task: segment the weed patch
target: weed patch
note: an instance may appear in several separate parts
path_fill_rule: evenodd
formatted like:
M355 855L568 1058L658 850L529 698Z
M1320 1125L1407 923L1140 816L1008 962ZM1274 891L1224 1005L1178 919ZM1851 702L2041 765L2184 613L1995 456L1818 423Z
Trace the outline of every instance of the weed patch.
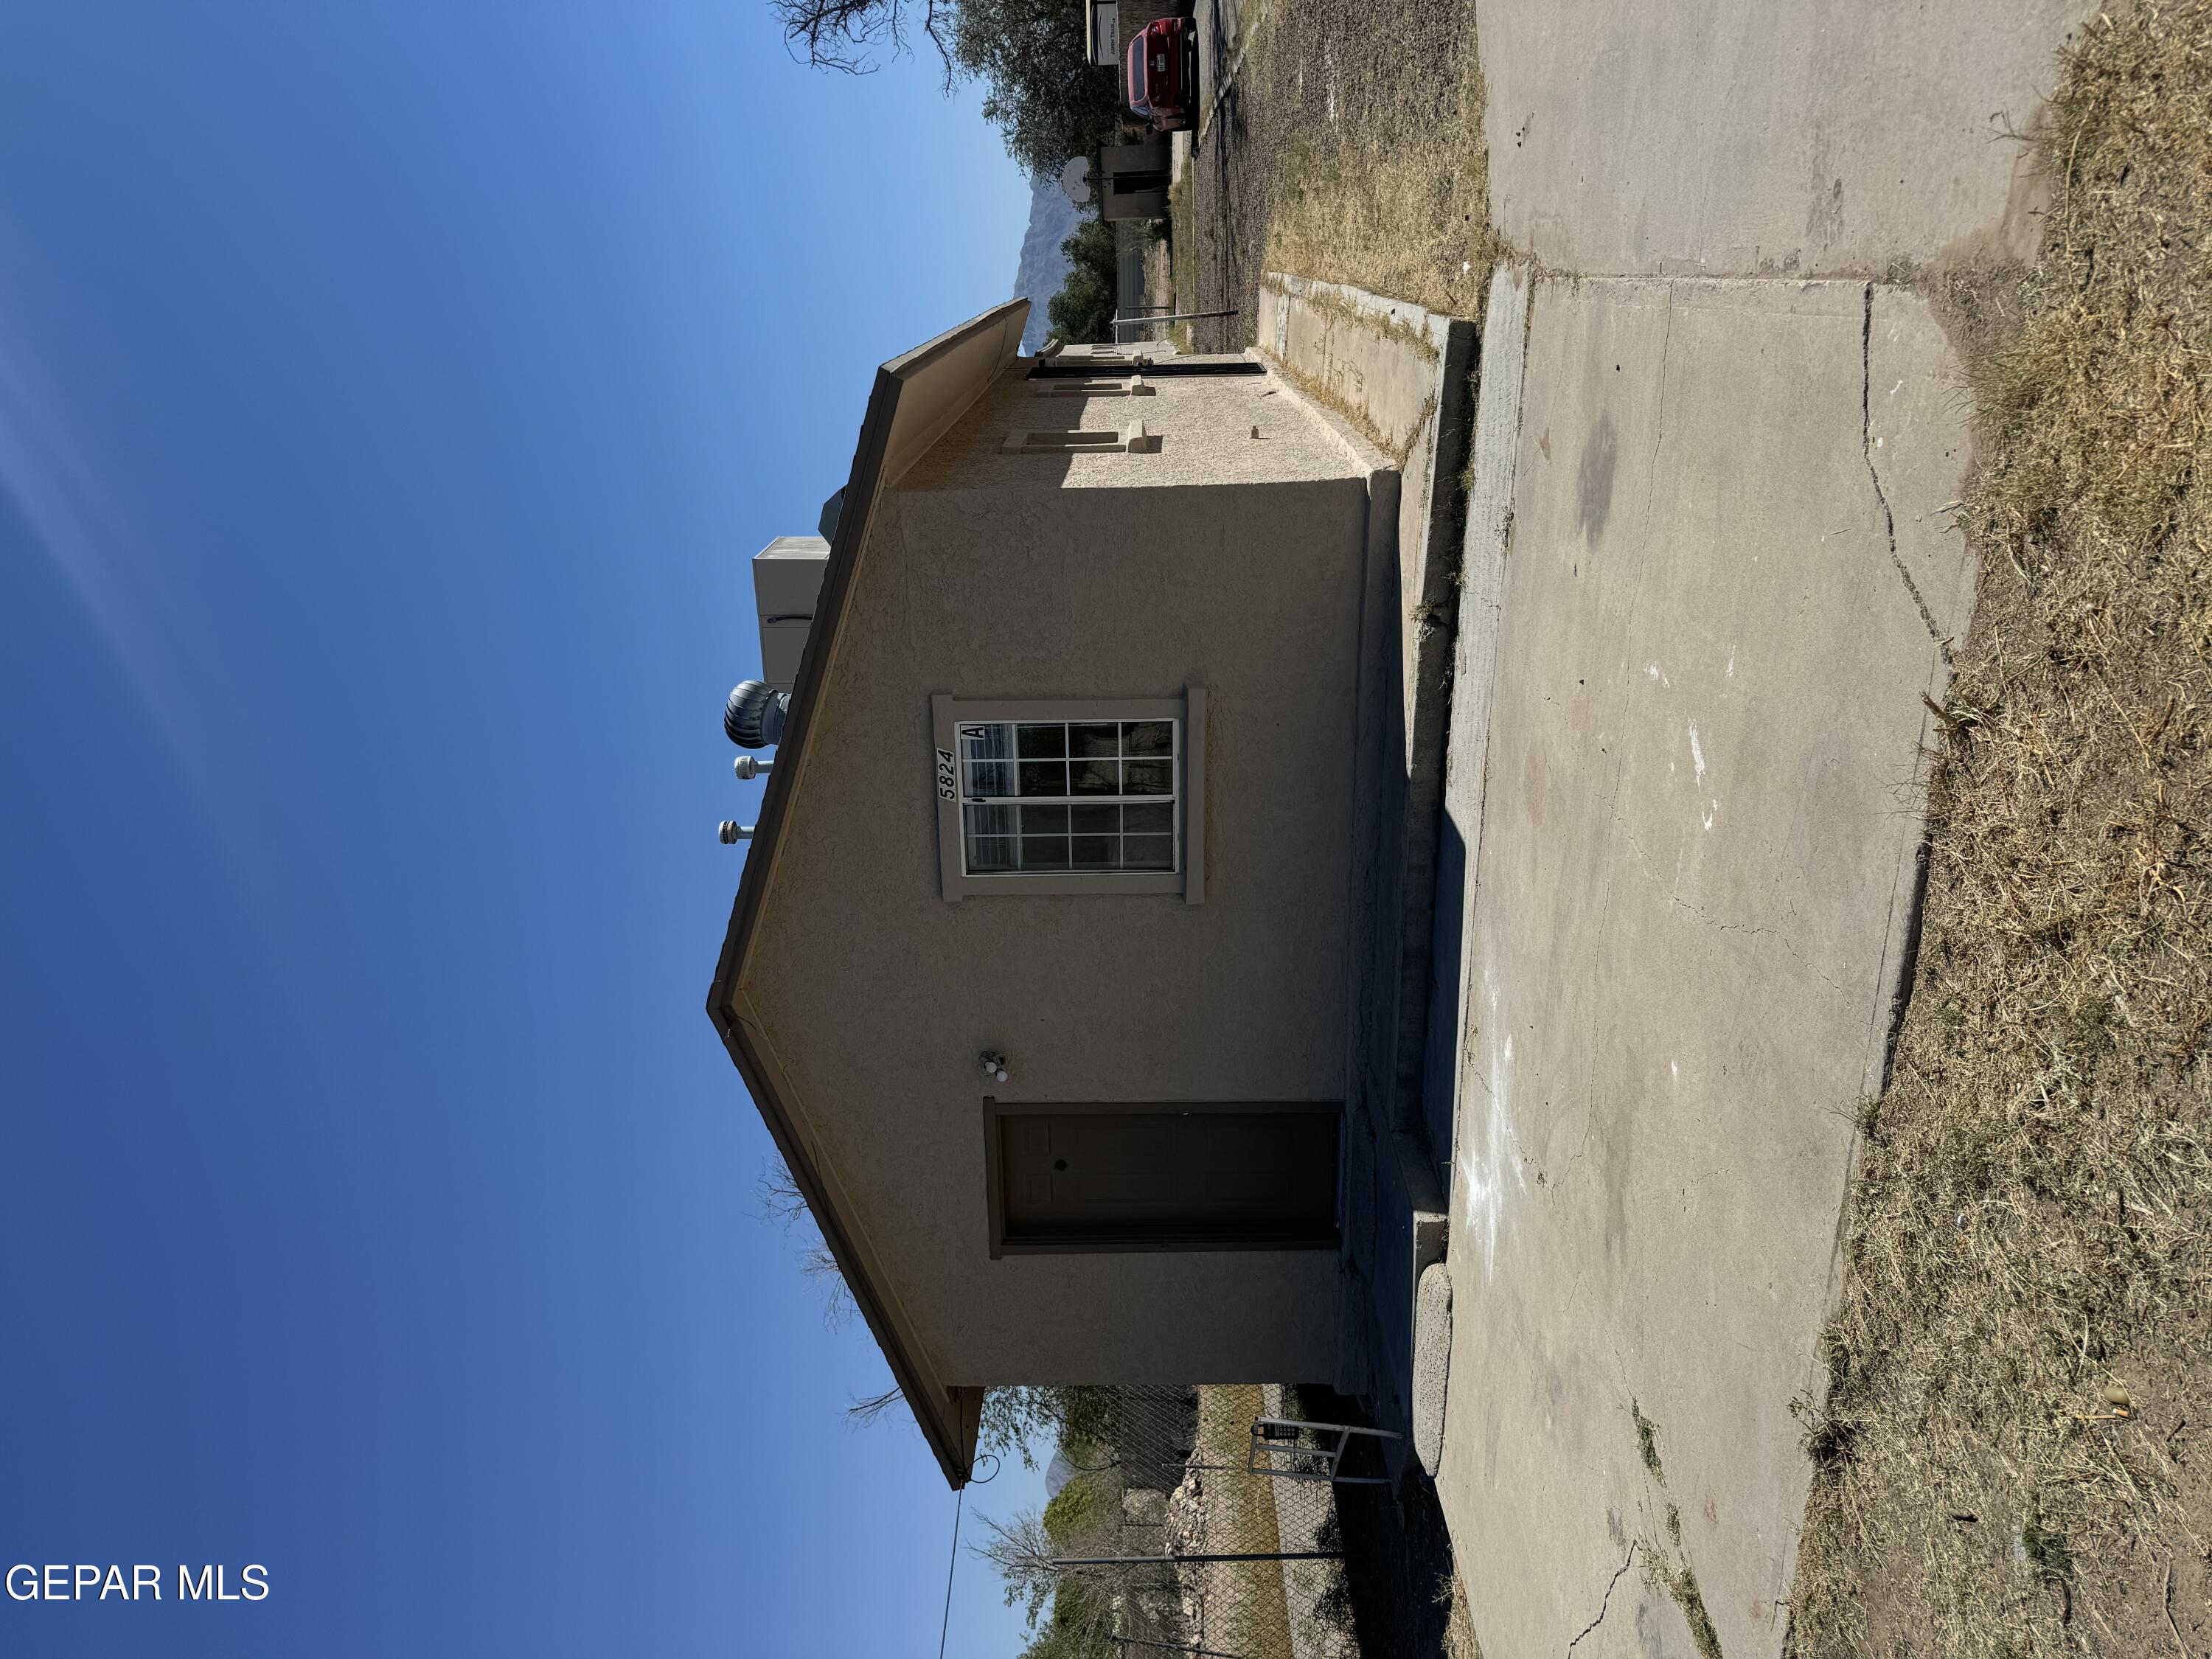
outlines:
M1200 308L1236 306L1240 313L1224 327L1202 325L1201 337L1237 345L1253 338L1260 279L1270 269L1349 284L1449 314L1479 317L1495 252L1489 217L1483 85L1477 59L1474 0L1312 0L1296 7L1269 6L1250 33L1239 70L1193 156L1196 218L1219 233L1198 251Z
M1662 1460L1657 1447L1656 1431L1654 1425L1640 1410L1640 1402L1632 1401L1632 1416L1638 1440L1640 1457L1645 1467L1653 1478L1663 1483L1665 1479Z
M1845 1293L1828 1346L1827 1399L1801 1403L1816 1468L1792 1607L1799 1655L2133 1653L2212 1645L2212 3L2148 0L2093 21L2065 58L2039 148L2054 196L2036 267L1997 281L1948 281L1942 295L1963 306L1980 458L1962 513L1982 564L1976 619L1945 706L1929 802L1932 857L1915 997L1900 1032L1891 1089L1869 1116L1847 1224Z
M1704 1602L1693 1570L1686 1564L1674 1566L1656 1554L1646 1553L1647 1568L1656 1587L1664 1590L1674 1601L1684 1614L1701 1659L1723 1659L1717 1635Z

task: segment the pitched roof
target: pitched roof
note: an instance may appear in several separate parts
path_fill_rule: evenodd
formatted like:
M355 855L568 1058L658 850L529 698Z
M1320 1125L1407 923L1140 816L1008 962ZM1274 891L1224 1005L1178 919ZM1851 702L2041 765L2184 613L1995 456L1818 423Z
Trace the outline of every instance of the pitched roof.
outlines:
M951 1386L935 1372L924 1344L885 1285L867 1238L841 1201L837 1176L814 1158L804 1103L794 1100L770 1037L742 1000L742 981L764 899L775 879L781 841L805 781L808 733L881 493L966 411L1015 357L1030 304L1018 299L994 309L881 366L872 388L790 710L740 882L707 1009L811 1212L927 1440L952 1486L964 1486L972 1469L982 1388Z

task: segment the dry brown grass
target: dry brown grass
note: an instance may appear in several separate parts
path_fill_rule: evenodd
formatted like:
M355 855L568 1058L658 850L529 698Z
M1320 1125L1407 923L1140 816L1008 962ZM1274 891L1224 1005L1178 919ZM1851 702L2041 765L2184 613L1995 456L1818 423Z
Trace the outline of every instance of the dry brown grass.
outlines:
M1262 1393L1258 1384L1200 1387L1198 1436L1193 1462L1231 1471L1206 1485L1204 1552L1270 1553L1281 1548L1276 1511L1268 1481L1243 1475L1249 1449L1249 1425L1262 1413ZM1206 1569L1209 1590L1206 1645L1256 1659L1293 1659L1281 1565L1271 1561L1244 1564L1217 1564Z
M1172 183L1169 192L1172 297L1177 310L1193 309L1198 291L1197 227L1194 217L1192 182L1187 173ZM1169 335L1179 351L1193 350L1191 325L1186 324L1170 325Z
M1237 316L1198 327L1202 344L1235 348L1252 341L1259 283L1268 268L1345 283L1456 315L1477 314L1493 257L1474 0L1303 0L1296 6L1269 5L1250 33L1242 64L1193 156L1197 308L1237 307Z
M1807 1409L1809 1448L1819 1462L1795 1595L1795 1644L1802 1654L2176 1654L2212 1650L2212 0L2152 0L2091 26L2064 62L2043 150L2055 193L2039 263L2008 299L2001 342L1971 364L1983 457L1964 511L1984 562L1978 617L1946 708L1946 741L1931 792L1932 861L1918 981L1887 1095L1870 1110L1848 1228L1848 1285L1831 1344L1828 1399Z
M1440 1599L1447 1609L1445 1631L1443 1642L1443 1659L1482 1659L1482 1653L1462 1581L1455 1570L1441 1586Z
M1471 19L1463 33L1448 108L1428 112L1400 100L1382 103L1372 119L1331 124L1297 140L1279 162L1265 251L1268 268L1341 283L1455 315L1479 316L1497 246L1490 227L1483 85Z

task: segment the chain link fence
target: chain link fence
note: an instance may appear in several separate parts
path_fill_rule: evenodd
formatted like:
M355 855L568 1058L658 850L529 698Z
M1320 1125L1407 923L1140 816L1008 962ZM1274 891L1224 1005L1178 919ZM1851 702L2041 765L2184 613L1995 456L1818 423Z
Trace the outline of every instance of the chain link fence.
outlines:
M1328 1433L1302 1425L1295 1395L1271 1384L1085 1390L1088 1406L1066 1425L1060 1452L1066 1480L1046 1512L1036 1564L1052 1575L1054 1617L1036 1652L1072 1659L1358 1659L1334 1497L1337 1481L1382 1482L1385 1476L1381 1444L1370 1436Z

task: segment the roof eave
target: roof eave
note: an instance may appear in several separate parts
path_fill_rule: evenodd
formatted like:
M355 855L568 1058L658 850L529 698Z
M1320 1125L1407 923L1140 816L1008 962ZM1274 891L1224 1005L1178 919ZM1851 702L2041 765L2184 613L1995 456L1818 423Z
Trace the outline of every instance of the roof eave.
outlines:
M707 1011L748 1089L937 1460L952 1487L963 1486L971 1475L980 1418L981 1389L938 1387L909 1350L797 1129L793 1115L735 1009L734 1001L767 889L773 878L778 848L860 557L890 473L909 465L967 405L956 410L908 452L894 456L890 448L904 390L929 365L988 331L1004 331L1018 343L1029 302L1018 299L980 316L878 368L868 400L805 653L708 1000ZM1000 359L990 380L1012 359L1012 349Z

